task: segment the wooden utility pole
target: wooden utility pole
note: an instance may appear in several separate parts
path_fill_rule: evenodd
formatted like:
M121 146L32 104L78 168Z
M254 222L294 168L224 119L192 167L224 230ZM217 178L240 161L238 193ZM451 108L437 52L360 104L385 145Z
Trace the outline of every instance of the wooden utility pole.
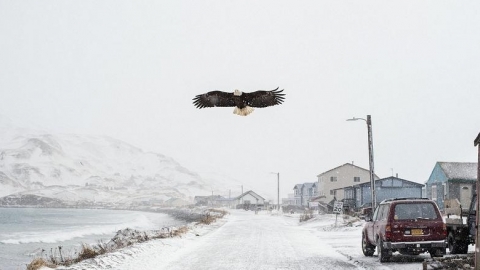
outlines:
M369 162L370 182L371 195L372 213L373 213L375 209L376 205L375 182L374 175L374 164L373 145L372 124L371 115L367 115L367 119L354 117L350 119L347 119L347 121L351 121L362 120L366 122L368 131L368 140L369 158Z
M479 248L480 240L480 233L478 227L479 229L480 219L480 214L478 213L478 209L480 209L480 199L479 201L478 197L480 194L480 132L474 141L474 146L478 146L478 151L477 172L477 180L476 185L477 201L476 210L477 208L476 219L475 240L475 269L478 270L480 269L480 246Z
M371 190L371 196L372 202L371 200L372 206L372 213L373 213L376 207L376 192L375 188L374 169L374 160L373 147L373 143L372 126L371 115L367 115L367 119L368 137L369 157L369 167Z

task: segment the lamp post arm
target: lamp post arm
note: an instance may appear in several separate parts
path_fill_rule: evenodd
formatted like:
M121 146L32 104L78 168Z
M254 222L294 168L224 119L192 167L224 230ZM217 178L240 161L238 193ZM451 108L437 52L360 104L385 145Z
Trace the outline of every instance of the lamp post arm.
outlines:
M367 122L367 119L362 118L352 117L352 118L345 120L348 121L353 121L362 120L366 122Z

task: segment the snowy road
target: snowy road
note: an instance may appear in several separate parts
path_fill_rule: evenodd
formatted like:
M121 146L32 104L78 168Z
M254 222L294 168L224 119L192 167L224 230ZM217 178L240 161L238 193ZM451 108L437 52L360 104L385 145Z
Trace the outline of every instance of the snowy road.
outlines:
M365 257L361 251L361 222L350 227L334 226L335 220L335 215L324 215L299 225L298 215L273 215L264 211L256 215L253 211L233 210L227 217L211 225L195 227L181 238L171 238L151 241L120 250L116 252L85 261L74 266L60 269L69 269L74 270L93 269L97 270L110 269L135 270L140 269L166 269L170 270L207 269L211 270L222 269L288 270L293 269L362 269L403 270L422 269L422 260L429 258L428 254L413 256L395 255L391 262L380 264L376 256L372 257ZM346 221L339 217L339 224Z
M246 212L237 212L231 216L229 222L212 234L204 238L198 246L178 253L176 258L166 265L165 269L257 269L265 270L276 269L355 269L356 267L347 261L345 257L335 252L326 244L321 241L312 241L315 237L310 230L302 229L292 224L297 219L289 221L279 216L263 215L255 215L252 211Z

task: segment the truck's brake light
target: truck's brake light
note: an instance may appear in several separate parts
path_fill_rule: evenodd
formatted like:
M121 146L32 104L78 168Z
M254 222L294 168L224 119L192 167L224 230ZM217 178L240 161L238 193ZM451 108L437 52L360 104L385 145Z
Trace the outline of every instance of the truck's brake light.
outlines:
M386 225L385 230L385 239L386 241L390 241L390 240L392 236L391 226L390 225Z

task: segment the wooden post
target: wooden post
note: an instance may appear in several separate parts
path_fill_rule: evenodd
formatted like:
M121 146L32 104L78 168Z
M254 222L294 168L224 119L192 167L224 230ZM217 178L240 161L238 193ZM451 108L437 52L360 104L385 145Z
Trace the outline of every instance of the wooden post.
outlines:
M62 246L58 246L60 256L61 262L64 262L63 256L61 250L62 252Z
M477 208L476 219L475 241L475 269L480 269L480 246L479 248L480 240L480 233L478 227L479 229L480 219L480 214L478 213L480 208L480 199L479 201L478 197L480 194L480 132L474 141L474 146L478 146L478 151L477 172L477 180L476 185L477 201L476 210Z

